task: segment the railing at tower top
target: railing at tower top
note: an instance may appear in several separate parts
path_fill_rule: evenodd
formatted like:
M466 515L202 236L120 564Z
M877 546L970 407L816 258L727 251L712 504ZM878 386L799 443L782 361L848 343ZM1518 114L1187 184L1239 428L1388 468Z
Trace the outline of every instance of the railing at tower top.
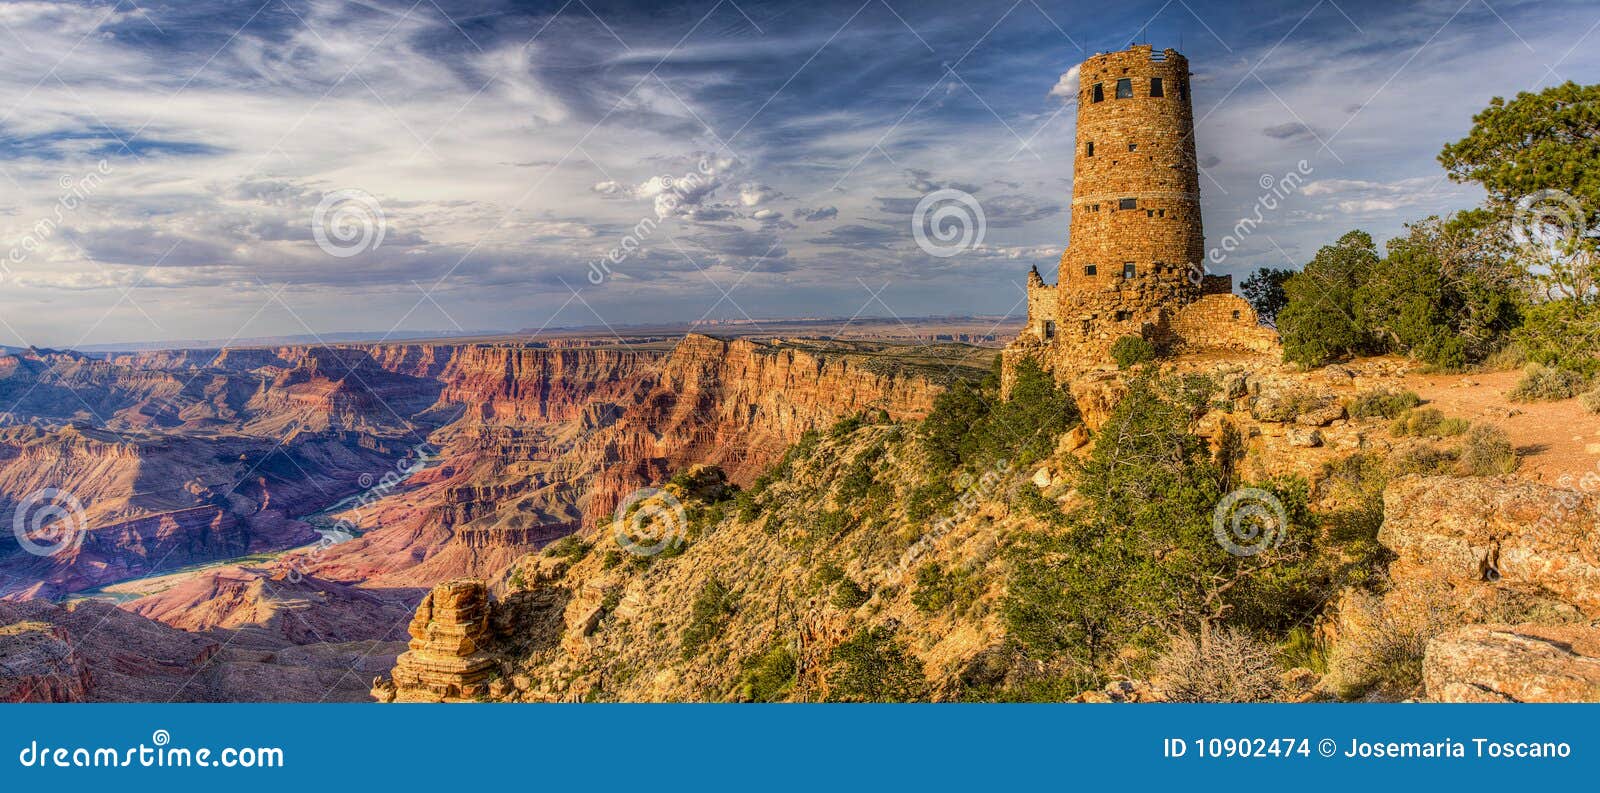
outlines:
M1156 51L1152 50L1150 60L1154 62L1161 62L1167 60L1167 56L1165 51Z

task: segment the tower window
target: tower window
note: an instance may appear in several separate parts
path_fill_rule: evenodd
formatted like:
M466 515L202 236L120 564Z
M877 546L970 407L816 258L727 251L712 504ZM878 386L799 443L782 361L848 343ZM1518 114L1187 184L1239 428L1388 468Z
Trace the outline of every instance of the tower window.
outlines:
M1179 98L1182 100L1188 100L1188 89L1187 82L1181 80L1178 86L1179 90Z
M1116 321L1121 322L1129 321L1132 317L1132 312L1126 310L1116 311Z
M1046 320L1044 324L1044 338L1049 339L1054 338L1056 331L1056 322L1053 320Z
M1117 80L1115 88L1115 95L1117 99L1132 98L1133 94L1132 89L1131 78L1122 78Z
M1118 208L1125 210L1137 209L1137 198L1123 198L1119 199Z
M1086 143L1085 156L1090 157L1094 156L1094 143L1090 141Z
M1132 280L1136 275L1136 265L1132 262L1125 262L1123 265L1123 278L1126 280Z
M1128 151L1133 152L1131 151L1136 151L1138 143L1128 143Z
M1091 90L1092 96L1091 101L1097 103L1104 100L1103 84L1097 83L1093 85Z
M1238 310L1234 310L1231 312L1233 320L1239 320L1241 317L1241 312Z
M1148 209L1146 210L1147 214L1147 217L1153 217L1156 215L1155 214L1154 210Z
M1095 264L1086 264L1084 268L1084 276L1095 276L1097 273L1097 268Z
M1164 97L1164 92L1163 81L1161 77L1151 78L1150 93L1150 97Z

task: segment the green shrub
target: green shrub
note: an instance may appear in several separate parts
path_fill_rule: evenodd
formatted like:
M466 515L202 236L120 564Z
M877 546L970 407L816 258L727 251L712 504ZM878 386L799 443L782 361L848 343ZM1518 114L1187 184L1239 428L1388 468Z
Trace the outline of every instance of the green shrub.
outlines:
M1408 409L1391 424L1391 434L1397 437L1434 435L1444 419L1442 412L1435 408Z
M698 656L724 629L728 617L734 613L737 607L737 596L715 576L705 582L692 604L690 619L681 638L682 657L687 660Z
M922 613L934 613L954 605L960 612L974 601L980 592L976 577L969 571L961 569L947 571L938 563L930 562L920 567L917 573L915 588L911 597L912 602Z
M834 648L829 658L831 669L828 679L830 700L851 702L901 702L927 699L929 689L922 662L906 650L890 628L880 627L860 629L853 637Z
M1152 344L1140 336L1127 335L1116 340L1111 349L1111 356L1120 368L1125 369L1138 364L1154 360L1156 356L1156 350Z
M1442 420L1436 428L1437 434L1442 437L1452 437L1462 435L1470 429L1471 423L1469 420L1456 417L1450 417Z
M564 558L574 564L583 559L592 549L592 544L585 542L576 535L567 535L546 548L544 554L549 557Z
M852 579L845 577L837 582L830 602L834 607L844 611L851 611L866 603L870 596L866 589Z
M1514 448L1504 430L1496 426L1485 424L1476 424L1469 430L1459 453L1457 466L1460 473L1469 476L1491 476L1507 474L1517 467L1518 458Z
M1347 407L1352 418L1378 418L1393 419L1410 409L1422 404L1420 396L1410 391L1398 391L1386 388L1377 388L1358 395Z
M786 699L797 681L799 665L796 655L786 644L777 644L760 655L745 659L736 689L736 700L749 702L776 702Z
M811 585L814 590L821 590L830 587L845 578L845 573L839 565L830 560L821 564L813 575Z
M1577 396L1583 389L1586 380L1581 374L1567 369L1536 364L1532 364L1526 369L1523 377L1508 395L1511 400L1520 402L1561 400Z

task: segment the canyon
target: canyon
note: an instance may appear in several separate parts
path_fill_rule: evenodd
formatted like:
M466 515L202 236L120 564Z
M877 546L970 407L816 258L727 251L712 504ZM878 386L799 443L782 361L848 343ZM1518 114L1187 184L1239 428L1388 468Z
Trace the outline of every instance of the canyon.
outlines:
M167 350L102 355L35 348L0 358L0 522L17 528L0 541L0 623L16 628L2 644L28 647L7 688L12 699L364 699L366 673L388 669L414 608L433 584L463 576L495 576L552 541L602 521L628 494L703 460L723 465L735 482L749 482L804 433L866 410L905 420L923 415L945 383L982 374L982 352L965 345L926 347L860 341L720 339L694 335L552 345L518 340ZM110 655L84 651L136 635L141 639Z

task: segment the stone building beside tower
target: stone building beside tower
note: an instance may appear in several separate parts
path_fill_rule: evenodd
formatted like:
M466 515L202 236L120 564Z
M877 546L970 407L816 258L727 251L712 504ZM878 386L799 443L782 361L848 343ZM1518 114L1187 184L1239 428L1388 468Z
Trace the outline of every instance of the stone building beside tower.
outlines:
M1137 45L1123 51L1095 55L1080 64L1074 178L1068 247L1059 260L1056 285L1046 285L1036 266L1028 278L1028 323L1003 356L1008 376L1019 359L1031 357L1064 381L1110 361L1109 349L1120 336L1141 336L1163 350L1213 348L1266 352L1277 350L1277 333L1260 325L1248 302L1232 294L1232 277L1206 275L1188 60L1171 48L1156 53L1150 45Z

